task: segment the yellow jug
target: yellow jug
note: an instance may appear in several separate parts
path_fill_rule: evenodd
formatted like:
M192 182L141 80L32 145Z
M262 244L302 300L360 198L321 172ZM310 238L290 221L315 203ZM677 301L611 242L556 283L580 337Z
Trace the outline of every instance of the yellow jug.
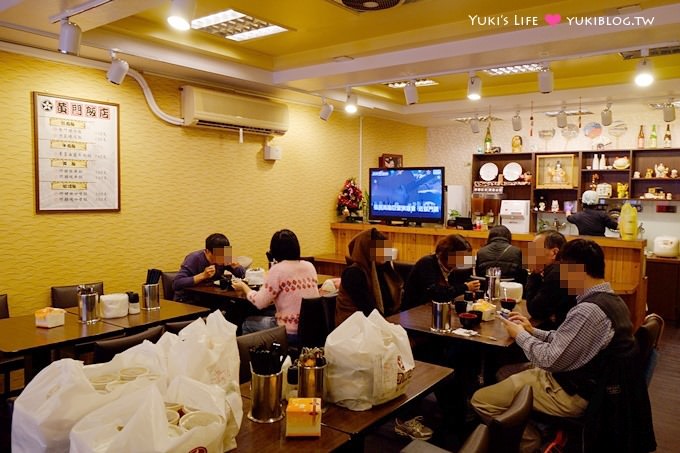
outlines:
M619 218L619 230L622 240L633 240L637 239L638 230L637 211L630 203L626 202L621 209L621 212Z

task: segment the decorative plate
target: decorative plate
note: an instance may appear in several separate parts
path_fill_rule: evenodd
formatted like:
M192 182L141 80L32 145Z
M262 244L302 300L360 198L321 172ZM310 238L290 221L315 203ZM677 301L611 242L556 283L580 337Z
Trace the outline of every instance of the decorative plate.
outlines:
M511 162L506 165L503 170L503 175L506 180L511 181L516 181L521 176L523 172L522 168L520 164L516 162Z
M485 181L492 181L497 177L499 172L498 167L493 163L489 162L481 166L479 173L481 178Z

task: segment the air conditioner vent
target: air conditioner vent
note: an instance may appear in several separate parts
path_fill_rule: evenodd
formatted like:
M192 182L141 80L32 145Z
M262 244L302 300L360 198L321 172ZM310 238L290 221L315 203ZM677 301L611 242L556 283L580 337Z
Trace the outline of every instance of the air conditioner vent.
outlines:
M675 46L668 46L652 48L649 49L649 57L662 56L666 55L679 54L680 52L680 44ZM632 51L628 51L619 53L624 60L637 59L642 58L641 54L641 50L636 50Z
M367 12L384 10L396 7L405 3L411 3L418 0L375 0L371 1L367 0L329 0L354 12L362 13Z

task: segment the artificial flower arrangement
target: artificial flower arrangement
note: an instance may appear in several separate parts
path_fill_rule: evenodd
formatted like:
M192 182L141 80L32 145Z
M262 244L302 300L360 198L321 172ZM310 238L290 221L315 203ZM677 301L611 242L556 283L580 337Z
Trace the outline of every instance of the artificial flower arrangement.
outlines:
M337 208L338 214L348 216L350 213L359 211L362 208L364 200L362 191L354 178L350 178L345 181L342 189L337 198Z

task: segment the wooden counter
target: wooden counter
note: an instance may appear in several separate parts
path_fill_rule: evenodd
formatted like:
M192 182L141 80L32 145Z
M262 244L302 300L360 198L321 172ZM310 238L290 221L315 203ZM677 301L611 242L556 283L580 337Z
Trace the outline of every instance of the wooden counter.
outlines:
M657 313L667 322L675 323L677 326L680 322L680 259L676 258L667 258L652 256L647 258L647 273L649 281L647 292L647 302L650 313Z
M436 243L441 237L451 234L459 234L469 241L475 255L477 250L486 244L488 231L457 230L444 228L409 227L352 223L332 223L331 228L335 241L335 253L315 256L318 270L323 266L323 273L338 275L344 267L344 260L350 240L361 231L374 227L388 236L393 246L398 249L397 261L416 262L420 257L433 253ZM603 249L606 261L605 272L605 280L609 281L615 290L628 304L635 327L639 326L644 318L647 294L646 276L646 259L644 254L646 240L625 241L617 238L595 237L587 237L598 243ZM527 234L513 234L512 243L522 250L523 256L527 257L527 247L534 237L533 233ZM568 240L577 238L580 236L567 236Z

